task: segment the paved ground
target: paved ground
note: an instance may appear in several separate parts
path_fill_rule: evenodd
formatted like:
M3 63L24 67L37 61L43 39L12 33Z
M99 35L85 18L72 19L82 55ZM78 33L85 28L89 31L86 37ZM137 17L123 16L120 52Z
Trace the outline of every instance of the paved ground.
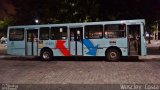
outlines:
M147 44L147 54L150 55L160 55L160 40L156 41L157 40L151 40L151 44Z
M2 83L31 84L120 84L124 83L131 84L135 83L138 84L147 84L145 83L159 84L160 82L160 69L159 71L160 65L160 61L156 61L134 62L115 62L95 61L54 61L46 62L40 61L34 60L36 61L12 60L0 60L0 82Z
M126 58L129 59L127 61L125 57L119 62L106 62L105 63L104 58L81 58L78 62L77 59L71 58L56 58L56 61L44 62L39 60L39 58L35 58L27 59L14 57L14 59L11 55L12 58L5 59L0 59L0 83L5 83L2 85L0 85L0 90L2 86L3 90L7 90L9 89L3 89L4 87L5 88L5 84L30 84L28 85L23 85L17 86L21 88L17 90L28 90L24 88L29 88L30 86L30 90L53 90L54 87L57 90L106 90L106 87L108 88L108 86L102 86L104 84L110 84L109 89L107 90L121 90L120 85L114 85L116 84L160 84L160 60L136 60L138 59L134 57L130 58ZM148 50L148 54L152 55L153 58L159 56L160 52L159 51L158 46L159 46L158 42L152 42L152 44L147 44ZM5 56L6 58L6 48L4 45L0 45L0 56ZM155 89L153 90L158 90L160 89L160 85L159 85L159 89ZM152 57L148 55L148 59ZM142 90L146 90L146 89L139 89ZM158 55L158 56L153 56L154 55ZM52 85L51 87L50 85L51 83ZM54 85L56 84L56 86L52 86ZM134 90L136 89L132 89L130 90ZM152 89L148 89L147 90L151 90ZM30 85L33 84L35 85ZM84 85L79 85L82 84ZM18 89L13 89L16 90ZM129 89L124 89L127 90Z

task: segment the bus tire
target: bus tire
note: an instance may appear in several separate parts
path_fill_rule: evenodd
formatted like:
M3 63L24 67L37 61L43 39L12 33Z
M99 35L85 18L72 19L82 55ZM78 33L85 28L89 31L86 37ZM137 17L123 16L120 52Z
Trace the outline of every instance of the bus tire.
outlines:
M106 59L109 61L119 61L119 60L121 56L121 54L119 50L117 49L112 48L108 50L107 49L106 55Z
M41 59L47 61L49 61L53 59L53 52L50 50L42 50L41 54L40 55Z

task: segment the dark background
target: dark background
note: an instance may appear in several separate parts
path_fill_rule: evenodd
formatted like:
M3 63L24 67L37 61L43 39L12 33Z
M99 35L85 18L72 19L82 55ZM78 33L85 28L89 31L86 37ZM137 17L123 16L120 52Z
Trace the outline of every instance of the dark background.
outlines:
M152 32L155 27L156 21L160 20L160 0L0 0L0 27L1 31L6 31L6 27L12 25L17 25L36 24L35 19L39 19L39 24L58 23L67 23L82 22L101 21L119 20L138 19L145 19L146 21L147 30Z

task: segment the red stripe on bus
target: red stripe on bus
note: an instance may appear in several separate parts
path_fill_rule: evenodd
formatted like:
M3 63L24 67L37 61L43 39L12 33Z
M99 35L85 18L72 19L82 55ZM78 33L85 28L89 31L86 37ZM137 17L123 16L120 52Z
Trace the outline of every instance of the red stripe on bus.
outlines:
M56 48L58 48L63 55L66 56L70 56L70 53L68 49L67 51L67 49L64 45L64 44L66 41L61 40L57 40L56 44Z

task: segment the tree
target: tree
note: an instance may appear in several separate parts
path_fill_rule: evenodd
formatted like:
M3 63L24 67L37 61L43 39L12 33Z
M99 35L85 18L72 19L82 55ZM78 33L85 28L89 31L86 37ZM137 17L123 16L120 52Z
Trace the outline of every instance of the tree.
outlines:
M16 14L15 8L10 0L0 0L0 19L3 19L4 17L8 17L12 16Z
M98 0L24 0L15 0L14 4L16 7L17 13L16 17L17 19L17 24L35 24L34 21L35 18L39 18L41 23L59 23L76 22L83 22L87 20L85 19L91 19L89 20L94 21L98 20L99 16L97 12L98 12L99 8L99 4ZM29 7L30 6L32 7Z
M13 17L6 17L0 20L0 36L1 38L4 34L6 37L7 31L7 27L11 25L13 25L14 21Z
M159 18L160 14L160 5L159 7L160 1L158 0L131 0L133 1L129 0L14 0L14 4L16 7L17 14L16 16L17 24L35 24L34 21L35 17L36 18L40 19L40 22L43 23L63 23L74 22L103 21L113 20L132 19L146 19L147 23L151 23Z
M1 0L0 3L0 37L2 37L2 35L6 35L7 31L7 27L13 24L14 20L13 21L13 17L16 13L15 8L10 0Z

